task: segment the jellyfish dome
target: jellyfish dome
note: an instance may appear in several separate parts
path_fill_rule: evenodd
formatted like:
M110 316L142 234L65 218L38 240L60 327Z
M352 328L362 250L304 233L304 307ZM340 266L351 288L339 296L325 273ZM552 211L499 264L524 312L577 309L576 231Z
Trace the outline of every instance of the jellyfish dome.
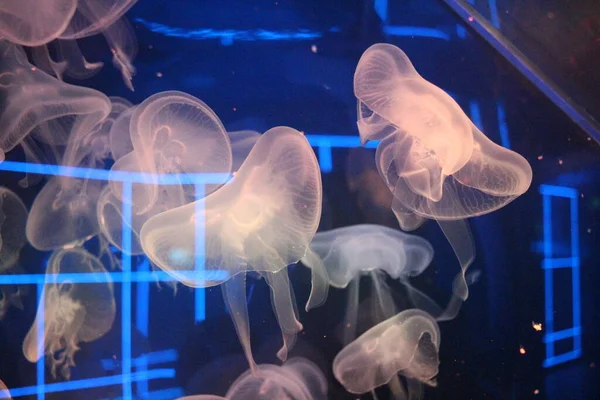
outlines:
M531 184L532 172L529 163L519 154L497 145L487 138L469 119L459 106L448 94L419 75L404 52L395 46L387 44L376 44L367 49L359 61L354 78L354 90L359 103L359 129L362 141L381 140L376 155L379 172L394 195L392 207L403 229L415 229L426 218L441 220L454 220L477 216L499 209L525 192Z
M52 375L56 376L57 368L65 378L70 379L70 367L75 366L74 357L79 343L95 341L106 334L111 328L114 321L116 310L112 280L100 260L82 248L60 249L53 253L48 263L46 274L46 280L36 317L23 343L23 353L28 361L37 362L43 354L49 355L46 359L50 364ZM79 283L68 278L64 279L61 277L79 273L94 274L98 281L91 283ZM43 332L38 330L43 325Z
M438 352L440 344L440 332L436 322L429 314L417 309L410 309L401 312L395 316L384 321L370 329L340 351L334 360L333 371L336 378L349 392L359 394L368 392L387 383L398 374L431 385L435 385L434 379L437 375L439 363Z

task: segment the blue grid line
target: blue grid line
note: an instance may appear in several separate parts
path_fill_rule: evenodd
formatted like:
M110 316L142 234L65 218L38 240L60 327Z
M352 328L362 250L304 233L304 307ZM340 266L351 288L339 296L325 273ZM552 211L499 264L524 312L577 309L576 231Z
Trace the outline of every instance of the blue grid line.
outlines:
M132 184L129 182L123 182L122 197L123 195L122 208L122 247L123 251L122 262L122 270L124 278L121 287L122 296L121 301L122 329L122 365L123 379L122 383L123 389L123 398L129 400L133 398L132 389L132 384L130 379L132 355L131 332L131 321L132 317L131 306L131 291L132 287L131 274L132 259L131 255L132 233L130 227L132 223Z
M133 282L176 282L183 278L190 281L221 280L226 280L229 276L229 272L220 270L206 271L200 274L194 271L181 271L177 273L177 278L164 271L132 271L126 275L124 272L112 271L100 274L92 273L37 274L28 274L0 275L0 285L22 285L43 284L46 280L58 283L70 282L73 283L97 283L108 282L121 283L129 280Z
M174 349L168 349L147 353L142 355L132 360L132 367L138 368L147 365L160 364L173 362L178 360L178 352ZM117 360L110 358L106 359L102 359L101 362L103 369L106 371L115 370L118 366Z
M195 268L195 272L200 276L205 270L205 227L203 202L195 202L195 221L194 226ZM203 322L206 318L206 304L205 289L202 287L194 289L195 301L195 322ZM197 199L203 198L205 195L205 187L201 184L197 184L195 187L195 194ZM203 286L202 283L198 286Z
M578 191L573 188L550 185L540 185L539 191L542 196L543 214L544 256L542 267L544 271L545 289L545 313L546 333L543 340L546 345L546 358L543 363L543 367L549 367L578 358L582 353L582 341L580 293L580 271L579 232ZM571 268L572 276L572 309L573 327L559 331L554 331L554 282L553 271L558 268ZM569 198L570 206L569 219L570 217L571 257L553 258L552 221L552 197ZM559 355L555 355L555 341L573 338L573 350Z
M45 348L43 345L45 342L44 332L45 328L45 318L44 295L44 282L37 284L38 309L36 314L37 334L37 342L36 344L41 354L36 364L37 398L39 400L45 400Z

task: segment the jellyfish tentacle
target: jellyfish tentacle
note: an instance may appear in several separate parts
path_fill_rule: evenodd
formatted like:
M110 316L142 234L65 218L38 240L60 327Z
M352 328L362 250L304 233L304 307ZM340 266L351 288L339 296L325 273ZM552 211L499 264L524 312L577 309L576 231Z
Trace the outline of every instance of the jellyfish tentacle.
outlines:
M250 367L253 374L259 373L258 367L253 357L251 346L249 322L248 310L246 300L246 274L242 272L233 276L221 286L222 294L225 302L229 310L234 325Z
M297 316L295 310L295 302L291 293L287 269L283 269L276 272L265 272L264 276L271 289L271 295L273 308L280 326L284 342L282 348L278 351L277 356L281 361L285 361L289 352L295 343L296 339L296 334L303 329L302 324L297 320Z
M460 263L461 270L454 282L453 289L454 293L464 301L468 298L468 287L466 279L466 272L473 261L475 257L475 249L471 233L468 225L465 220L458 220L450 221L438 220L438 224L452 247Z
M377 304L379 307L379 313L373 313L374 316L380 314L381 318L373 322L378 323L391 317L396 314L396 309L389 287L384 280L384 275L374 270L370 272L370 274L373 286L377 299Z
M348 290L347 299L348 297L344 320L345 324L343 338L343 344L346 345L353 341L356 336L356 327L358 316L359 296L360 280L360 276L355 276L347 286Z
M306 312L312 309L320 306L325 303L328 295L329 285L329 279L325 267L321 258L308 247L307 252L303 259L306 259L310 269L311 269L311 291L305 307Z

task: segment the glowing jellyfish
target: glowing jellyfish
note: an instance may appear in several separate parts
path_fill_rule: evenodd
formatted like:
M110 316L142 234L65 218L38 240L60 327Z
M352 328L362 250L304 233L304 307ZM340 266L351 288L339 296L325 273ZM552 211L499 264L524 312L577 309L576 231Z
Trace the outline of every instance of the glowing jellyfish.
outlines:
M82 248L73 248L66 250L58 250L53 253L48 263L44 288L36 317L23 343L23 352L28 361L37 362L43 354L47 354L46 360L50 364L52 376L56 376L57 368L65 378L70 379L70 367L75 365L74 358L79 343L95 341L107 333L113 325L116 309L112 282L109 275L100 261ZM94 274L97 281L90 283L79 283L72 276L80 273ZM45 329L39 333L40 321Z
M22 146L28 161L39 162L40 158L35 141L53 146L66 144L70 134L76 125L80 131L89 131L107 117L111 109L110 100L103 94L95 90L66 84L52 77L30 64L23 49L0 39L0 149L4 152L8 152L18 145Z
M441 336L438 325L432 317L423 311L415 309L410 309L401 312L395 316L384 321L370 329L340 351L336 356L333 363L333 371L336 378L350 393L360 394L368 392L387 383L398 374L413 380L435 386L435 378L438 374L439 360L438 354Z
M9 391L8 387L4 384L4 382L0 380L0 399L11 400L12 398Z
M11 271L18 261L20 252L26 243L25 228L28 213L26 207L18 196L12 191L4 187L0 187L0 274L4 274ZM9 288L4 286L0 288L0 320L5 314L9 306L12 305L22 309L22 305L20 297L20 289L13 291Z
M32 246L40 250L51 250L62 247L80 244L100 233L97 214L97 207L103 188L107 186L106 182L93 178L74 178L66 176L57 176L50 179L37 196L32 206L27 223L27 237ZM89 130L85 124L75 123L65 151L62 157L61 165L80 166L103 169L106 163L111 157L109 143L109 133L116 118L129 107L129 103L120 98L112 98L112 109L107 118Z
M252 370L257 370L251 351L245 289L246 272L258 272L266 279L272 290L272 303L284 336L284 346L277 355L282 359L287 358L287 351L295 339L295 335L303 326L297 321L286 268L303 257L317 228L321 212L322 185L318 163L309 143L301 133L289 127L276 127L261 135L232 181L198 202L164 212L151 218L143 225L140 236L143 249L151 261L186 285L194 287L208 287L221 284L225 302L229 305L237 332ZM204 227L205 243L195 243L196 223ZM204 254L204 280L195 279L193 272L201 262Z
M178 400L326 400L328 390L327 381L321 370L312 362L304 358L293 357L281 366L262 364L257 366L259 372L253 373L250 369L236 379L224 397L208 395L187 396Z
M376 155L378 171L394 196L392 208L402 228L406 230L415 229L427 219L437 220L454 249L463 268L454 285L455 294L465 301L469 293L464 273L474 257L474 250L467 224L462 219L485 214L501 208L522 194L529 188L532 177L531 167L523 157L490 141L469 119L454 100L444 91L422 78L416 71L405 53L395 46L387 44L376 44L367 49L359 61L354 78L354 88L358 103L359 120L358 125L362 142L381 139Z
M398 279L413 291L408 282L408 278L422 273L429 265L433 257L434 251L430 243L423 238L380 225L361 224L317 233L310 245L311 252L302 259L302 263L312 269L321 264L325 267L330 285L337 288L349 288L348 301L345 318L344 343L347 344L355 338L359 297L360 276L367 275L372 279L373 289L379 308L377 312L384 320L396 314L396 308L385 280L386 274L393 279Z
M3 38L17 44L28 46L38 46L49 42L59 37L67 27L76 10L78 0L47 0L43 1L29 0L3 2L0 5L0 39Z
M111 171L145 172L155 174L230 173L232 159L231 146L227 133L218 118L210 108L198 99L182 92L171 91L157 94L150 97L138 106L130 108L117 118L110 131L110 148L116 159ZM108 188L103 191L97 205L97 213L102 231L111 244L122 250L121 237L123 223L127 223L133 232L131 254L142 254L142 249L139 240L139 234L143 224L154 215L191 202L195 199L197 194L195 186L183 183L160 186L152 175L147 184L134 184L131 202L133 211L131 221L124 222L122 214L123 199L122 194L122 183L117 181L110 183ZM204 194L209 193L216 189L218 184L204 185ZM126 154L124 150L131 150Z
M232 152L232 172L237 172L250 152L252 148L261 135L258 131L247 130L241 131L233 131L228 133L231 142Z

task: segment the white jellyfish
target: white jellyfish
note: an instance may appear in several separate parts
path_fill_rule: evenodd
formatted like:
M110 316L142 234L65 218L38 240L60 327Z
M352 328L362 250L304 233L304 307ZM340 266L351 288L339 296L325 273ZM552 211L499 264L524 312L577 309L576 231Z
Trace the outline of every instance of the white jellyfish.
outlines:
M231 142L232 154L232 171L233 173L237 172L250 152L252 148L261 135L259 132L248 130L243 130L241 131L232 131L228 133Z
M436 219L453 247L462 267L454 285L454 293L464 301L468 295L465 271L474 258L474 249L468 228L463 219L485 214L501 208L529 189L532 177L531 167L523 157L490 141L469 119L454 100L448 94L419 75L404 52L395 46L387 44L376 44L367 49L359 61L354 78L354 89L358 102L358 125L362 142L381 140L377 148L376 159L379 172L394 196L392 208L402 228L406 230L415 229L427 219Z
M432 317L423 311L409 308L373 327L341 350L336 356L333 363L333 371L336 378L349 392L357 394L366 393L389 382L399 374L410 380L425 383L432 386L436 385L435 378L438 374L439 360L438 355L441 337L438 325Z
M246 356L253 371L257 369L251 353L245 286L246 273L254 271L263 276L272 289L272 303L284 336L284 346L277 355L284 360L297 332L303 328L297 320L286 267L303 257L317 228L321 212L322 184L317 160L308 141L300 132L288 127L276 127L261 135L231 182L199 201L154 216L143 225L140 236L143 249L151 261L186 285L193 287L208 287L222 284L224 298L229 307ZM196 224L202 224L206 245L198 246L195 237ZM194 272L204 259L202 279L195 278Z
M261 364L257 366L259 372L253 373L250 369L235 380L224 397L209 395L197 395L184 397L177 400L326 400L328 390L327 381L324 375L316 365L307 359L299 357L295 357L290 359L281 366L266 364Z
M79 343L95 341L107 333L113 325L116 309L112 281L100 260L80 247L64 250L58 250L53 253L48 263L46 274L46 280L36 317L23 343L23 353L28 361L37 362L44 353L49 356L45 358L50 365L52 375L56 376L57 368L65 378L70 379L70 367L75 366L74 357L79 347ZM61 278L61 274L76 274L79 273L92 273L97 277L97 282L89 283L80 283ZM37 331L43 322L43 331Z

